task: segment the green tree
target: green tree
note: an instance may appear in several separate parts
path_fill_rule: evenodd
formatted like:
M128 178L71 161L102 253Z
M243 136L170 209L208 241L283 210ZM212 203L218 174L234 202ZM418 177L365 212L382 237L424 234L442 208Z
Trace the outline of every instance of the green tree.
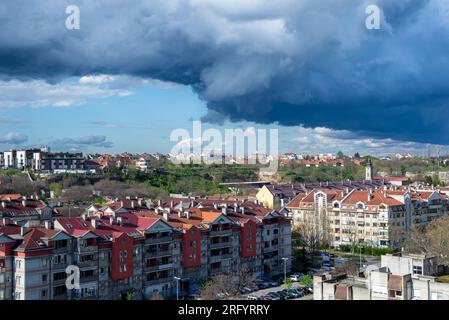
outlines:
M290 291L292 288L293 283L291 279L289 278L288 278L284 280L284 284L286 288L286 289Z

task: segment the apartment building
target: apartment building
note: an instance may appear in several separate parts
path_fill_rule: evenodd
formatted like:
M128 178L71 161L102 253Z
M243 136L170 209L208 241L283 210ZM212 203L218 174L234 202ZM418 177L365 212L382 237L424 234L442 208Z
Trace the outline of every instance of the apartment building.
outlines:
M187 201L173 198L166 202L137 199L117 200L102 208L91 206L81 218L56 218L53 228L48 221L44 227L25 228L3 219L0 225L0 292L2 299L120 299L132 292L139 297L149 299L156 291L166 296L175 295L177 286L181 295L198 287L201 282L221 273L233 274L237 279L243 271L258 277L282 275L285 267L288 273L291 267L291 229L290 220L277 212L251 202L214 201L206 199ZM71 289L66 286L66 268L71 265L79 267L80 287Z
M314 300L449 300L449 284L440 282L436 276L438 273L438 268L435 257L430 257L423 255L386 255L381 257L381 266L373 266L366 271L358 276L349 276L345 274L333 275L329 273L315 275L313 280L314 284Z
M414 226L422 226L437 218L441 217L449 212L447 195L435 190L416 190L412 188L385 187L373 190L346 189L342 191L323 189L316 189L304 194L300 194L286 206L292 219L293 229L302 223L313 224L318 232L331 238L330 245L337 246L344 244L352 245L357 244L384 247L395 247Z
M0 218L6 221L20 225L35 226L43 225L47 221L52 221L53 210L47 204L40 200L36 199L38 197L28 198L19 194L6 194L4 195L0 195Z
M315 189L319 189L338 190L343 191L347 189L354 189L365 190L378 188L384 185L384 181L380 179L372 179L370 172L366 180L358 181L343 180L341 181L314 182L297 184L282 184L266 185L261 188L256 195L256 197L259 203L269 208L282 208L295 198L296 196L307 193Z
M82 153L73 153L63 152L51 153L48 147L45 147L40 149L14 150L6 151L2 153L0 164L2 168L6 169L11 168L23 170L24 169L29 169L41 172L50 172L59 171L63 172L70 171L76 171L85 170L84 162L85 160Z

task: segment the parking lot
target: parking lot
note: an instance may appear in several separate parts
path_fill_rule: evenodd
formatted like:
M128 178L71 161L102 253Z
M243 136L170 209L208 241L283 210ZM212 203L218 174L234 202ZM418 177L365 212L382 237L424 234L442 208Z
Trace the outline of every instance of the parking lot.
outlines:
M284 284L280 284L282 285L279 285L263 289L261 289L254 291L247 295L248 296L256 297L261 298L264 296L268 295L269 293L281 291L287 289L287 288ZM291 300L307 300L312 299L312 293L308 292L307 293L307 294L301 297L290 299ZM306 286L297 282L293 282L291 287L292 289L303 288Z

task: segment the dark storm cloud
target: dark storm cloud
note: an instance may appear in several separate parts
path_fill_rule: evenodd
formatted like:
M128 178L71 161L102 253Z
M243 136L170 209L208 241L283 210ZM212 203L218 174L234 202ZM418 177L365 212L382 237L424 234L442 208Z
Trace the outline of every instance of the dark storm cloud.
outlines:
M0 3L0 78L42 78L54 83L66 77L90 74L126 74L191 85L197 94L207 102L209 112L203 119L220 122L227 118L233 121L243 120L310 127L324 127L355 132L364 136L449 144L449 127L445 116L449 109L449 3L444 0L423 1L419 0L341 0L219 1L211 0L169 1L119 0L75 1L31 1L18 0ZM382 10L381 30L366 30L365 25L365 9L368 4L377 4ZM65 30L65 6L76 3L81 9L81 30Z

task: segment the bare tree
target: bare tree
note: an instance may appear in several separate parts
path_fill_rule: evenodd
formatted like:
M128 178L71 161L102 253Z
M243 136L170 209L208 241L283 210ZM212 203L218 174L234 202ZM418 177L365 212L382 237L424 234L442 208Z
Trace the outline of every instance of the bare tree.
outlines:
M201 287L199 291L199 295L202 300L232 299L237 299L240 297L240 293L238 289L238 284L235 280L233 276L228 274L220 274L215 276L214 276Z
M408 252L415 253L419 253L437 256L439 264L449 265L449 215L432 221L424 228L420 228L414 227L405 241L405 247Z

